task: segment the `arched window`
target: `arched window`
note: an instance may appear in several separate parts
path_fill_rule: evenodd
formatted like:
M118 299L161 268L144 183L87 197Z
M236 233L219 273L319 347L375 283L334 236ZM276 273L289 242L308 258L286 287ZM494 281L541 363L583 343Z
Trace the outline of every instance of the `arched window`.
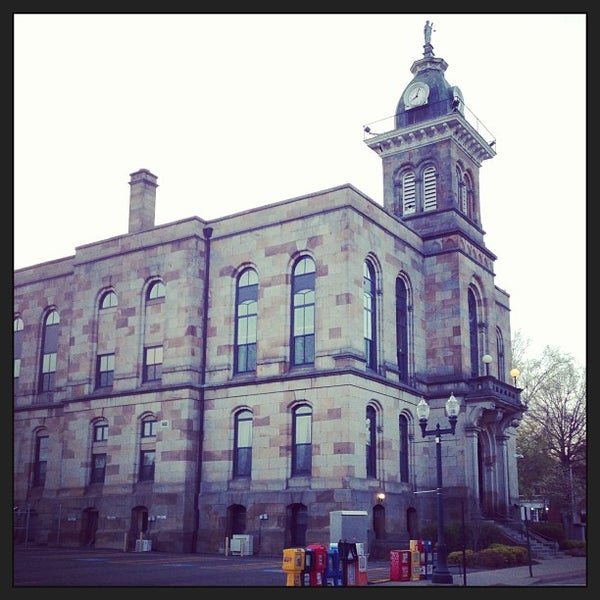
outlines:
M477 304L473 290L469 289L468 292L468 305L469 327L470 361L471 359L471 376L475 377L479 376L479 360L478 327Z
M40 384L39 388L40 392L46 392L54 390L55 386L55 379L57 364L57 356L59 332L59 315L56 310L52 310L45 318L43 334Z
M465 202L465 208L463 209L465 213L470 219L475 220L474 199L474 193L473 186L471 178L467 172L464 176Z
M407 382L409 378L408 367L408 294L405 281L400 276L396 280L396 343L398 371L400 381Z
M250 477L252 464L252 420L253 416L250 410L241 410L235 416L234 450L233 463L233 477Z
M24 322L21 317L16 317L13 321L13 374L14 390L17 390L21 367L21 359L23 338Z
M102 296L100 304L100 309L105 309L115 307L118 303L117 296L113 290L109 290Z
M157 421L154 416L148 415L142 419L141 426L140 449L139 481L154 481L155 471L156 443L156 435Z
M100 420L93 423L93 430L92 451L91 462L90 483L104 483L105 479L107 450L108 430L108 424L106 420Z
M292 475L296 476L303 475L311 475L312 469L312 409L306 405L302 405L295 408L293 412L293 433L292 456Z
M236 300L236 345L234 371L240 373L256 370L257 313L258 287L258 277L255 269L246 269L240 275L237 281Z
M458 166L456 169L457 193L458 205L460 210L465 214L468 214L467 193L467 186L462 169Z
M228 507L227 512L228 517L227 520L227 529L231 536L236 535L242 535L246 533L247 519L247 511L245 506L236 504Z
M405 415L400 415L399 420L399 463L400 481L408 483L409 479L409 421Z
M366 433L366 476L372 478L376 477L376 412L373 406L368 406L366 410L366 417L365 421Z
M403 215L415 213L416 209L416 191L415 176L413 172L406 172L402 178L402 199Z
M308 513L306 505L297 503L289 505L286 509L287 521L287 529L285 537L290 539L290 547L305 547L307 542L307 537L306 537L308 521Z
M157 299L165 297L166 289L163 281L155 281L148 287L146 300L152 300Z
M48 435L46 431L40 431L36 434L35 445L35 453L33 475L33 485L41 487L45 486L48 459L49 439Z
M299 365L314 364L315 356L315 264L311 257L302 257L294 267L292 277L292 302L293 306L292 315L292 365Z
M504 342L501 330L498 328L496 331L496 343L497 365L497 375L498 379L502 381L506 381L506 374L505 357Z
M428 166L423 173L423 210L426 211L435 210L437 207L437 192L436 171L433 166Z
M365 261L363 267L363 302L364 324L364 334L366 367L375 371L377 367L376 338L376 290L375 271L370 261Z

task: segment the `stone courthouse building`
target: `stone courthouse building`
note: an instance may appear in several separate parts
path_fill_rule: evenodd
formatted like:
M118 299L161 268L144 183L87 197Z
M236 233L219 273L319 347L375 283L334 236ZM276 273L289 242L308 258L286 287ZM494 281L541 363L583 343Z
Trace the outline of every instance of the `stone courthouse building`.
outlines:
M471 116L458 87L445 81L446 61L435 56L427 36L422 57L414 62L388 131L378 134L365 127L365 143L383 160L384 206L348 184L207 221L195 216L167 224L155 224L158 177L145 168L130 174L129 227L122 235L76 247L74 255L14 271L14 466L15 539L38 544L134 549L138 539L151 540L152 551L220 553L233 535L252 535L253 551L277 556L284 548L329 542L332 511L364 511L368 516L367 547L420 537L422 527L435 521L437 475L435 438L421 434L416 408L422 399L430 406L429 427L449 427L444 407L452 394L460 405L455 435L445 434L441 445L446 522L459 518L464 507L468 519L507 517L518 495L515 449L516 430L525 408L512 375L509 294L495 285L494 254L485 246L478 169L495 155L494 144Z

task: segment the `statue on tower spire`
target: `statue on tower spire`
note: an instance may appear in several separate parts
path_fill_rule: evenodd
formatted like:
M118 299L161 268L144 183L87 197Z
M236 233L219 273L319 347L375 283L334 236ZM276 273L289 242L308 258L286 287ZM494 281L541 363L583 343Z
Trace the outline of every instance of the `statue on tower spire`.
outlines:
M433 51L433 47L431 43L431 36L433 31L433 22L427 20L424 27L424 39L425 43L423 47L424 47L424 51L423 55L426 57L433 57L434 55Z
M431 24L429 20L427 20L424 27L424 33L425 45L431 44L431 37L433 29L433 24L432 22Z

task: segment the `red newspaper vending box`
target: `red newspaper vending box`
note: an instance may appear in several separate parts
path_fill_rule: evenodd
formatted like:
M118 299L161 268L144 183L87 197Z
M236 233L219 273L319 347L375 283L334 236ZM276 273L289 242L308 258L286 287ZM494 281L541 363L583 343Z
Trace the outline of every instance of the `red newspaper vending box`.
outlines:
M312 559L311 563L308 567L308 583L305 579L305 585L312 586L325 586L325 579L324 575L327 565L327 550L325 546L317 544L311 544L306 547L306 552L312 554Z
M390 550L390 581L409 581L411 577L411 550Z

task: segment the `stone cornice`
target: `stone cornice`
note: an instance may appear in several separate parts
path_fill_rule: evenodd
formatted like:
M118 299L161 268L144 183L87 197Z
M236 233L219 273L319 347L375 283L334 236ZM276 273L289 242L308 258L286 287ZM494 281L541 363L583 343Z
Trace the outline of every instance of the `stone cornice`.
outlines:
M444 140L453 139L477 165L481 166L482 161L494 157L496 153L492 146L487 142L459 112L454 112L424 123L418 123L411 126L376 135L364 141L369 147L383 158Z

